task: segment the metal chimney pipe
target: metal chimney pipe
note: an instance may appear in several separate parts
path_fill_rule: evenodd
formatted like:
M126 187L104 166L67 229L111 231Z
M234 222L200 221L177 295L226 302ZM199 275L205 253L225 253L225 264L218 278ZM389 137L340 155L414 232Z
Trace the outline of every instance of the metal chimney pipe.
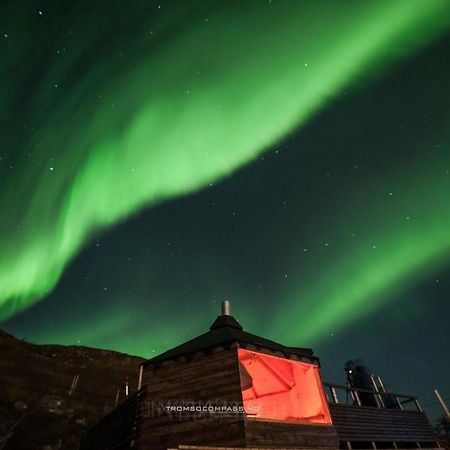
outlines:
M222 315L229 316L231 316L231 305L230 301L226 300L222 302Z

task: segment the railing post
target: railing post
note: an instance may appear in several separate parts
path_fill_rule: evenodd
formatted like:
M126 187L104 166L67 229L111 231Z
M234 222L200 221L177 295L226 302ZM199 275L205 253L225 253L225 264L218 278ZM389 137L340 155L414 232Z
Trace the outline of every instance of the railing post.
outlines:
M348 386L347 389L347 405L348 403L348 394L349 392L352 399L352 404L354 404L356 399L355 400L355 396L353 390L351 390Z
M422 412L422 409L417 398L416 399L415 397L414 402L418 411Z
M337 395L336 390L334 387L330 387L331 392L333 400L335 404L338 404L339 402Z
M143 365L141 363L139 370L138 388L138 390L140 390L142 386L143 369Z
M385 405L384 404L381 394L374 392L374 396L375 402L376 403L378 408L384 408Z
M354 394L354 395L356 399L358 406L362 406L360 398L358 393L355 389ZM352 392L352 396L353 398L353 394Z
M439 392L438 389L434 389L434 392L445 413L448 419L450 420L450 412L445 402Z
M119 397L120 389L120 387L117 391L115 401L115 409L117 406Z

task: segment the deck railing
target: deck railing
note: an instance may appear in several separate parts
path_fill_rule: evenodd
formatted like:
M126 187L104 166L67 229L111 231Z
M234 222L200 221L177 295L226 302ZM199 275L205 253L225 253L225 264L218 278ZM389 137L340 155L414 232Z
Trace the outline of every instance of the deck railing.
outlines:
M140 425L142 421L141 414L142 405L146 397L146 386L137 391L115 409L85 432L82 436L80 446L80 450L119 450L136 446L136 442L140 435Z
M414 405L414 409L421 412L422 410L417 397L413 396L376 390L369 390L351 387L352 386L330 383L324 383L325 388L327 389L326 394L329 403L336 404L346 404L359 407L362 406L370 406L380 408L387 408L404 410L407 405ZM342 393L344 390L345 400L340 402L338 393Z

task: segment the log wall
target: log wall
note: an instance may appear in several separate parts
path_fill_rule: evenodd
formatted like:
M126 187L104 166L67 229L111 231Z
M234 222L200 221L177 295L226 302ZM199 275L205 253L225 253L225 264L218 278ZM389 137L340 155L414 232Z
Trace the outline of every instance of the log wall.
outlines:
M328 425L302 424L282 422L274 422L248 419L246 422L246 443L247 447L260 447L307 448L312 449L316 448L331 449L335 449L339 447L336 431L333 426Z
M198 445L238 447L245 447L244 418L241 414L224 415L182 412L184 413L168 413L163 411L166 405L192 404L201 405L210 403L242 407L242 396L240 386L239 366L236 346L227 349L219 348L206 353L198 353L189 358L183 357L173 361L165 361L158 365L148 365L144 367L142 383L147 389L147 405L143 420L138 446L143 449L159 449L181 445ZM155 413L155 405L159 406L160 411Z

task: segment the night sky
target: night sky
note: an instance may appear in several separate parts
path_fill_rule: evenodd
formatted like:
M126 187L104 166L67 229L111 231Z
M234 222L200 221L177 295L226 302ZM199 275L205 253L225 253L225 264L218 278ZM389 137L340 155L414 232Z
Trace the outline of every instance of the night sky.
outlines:
M0 20L0 328L33 342L89 345L150 357L207 330L225 298L246 330L292 346L312 347L321 359L325 380L343 383L345 360L359 357L396 392L418 394L425 405L434 402L432 389L438 387L445 398L450 396L450 128L450 0L341 1L73 1L2 1ZM438 411L433 405L425 410L434 418Z

